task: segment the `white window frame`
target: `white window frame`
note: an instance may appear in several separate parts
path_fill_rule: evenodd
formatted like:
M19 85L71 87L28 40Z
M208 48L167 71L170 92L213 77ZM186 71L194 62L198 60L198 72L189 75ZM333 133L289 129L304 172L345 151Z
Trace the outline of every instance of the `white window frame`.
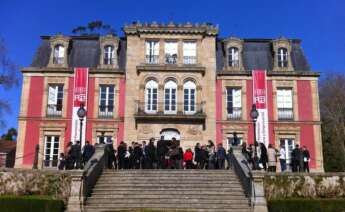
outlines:
M183 44L183 63L186 64L196 64L197 48L196 42L194 41L184 41Z
M165 83L164 90L164 113L167 114L176 114L177 112L177 101L176 103L177 97L177 85L173 80L169 80L169 81ZM168 95L168 99L166 98Z
M54 64L64 64L65 52L65 47L62 45L60 44L58 44L54 46L53 61Z
M184 99L183 106L183 110L185 114L195 114L196 112L196 95L197 95L196 91L196 87L195 83L191 81L188 81L184 83L183 90ZM194 91L194 99L192 99L192 94ZM192 103L194 100L194 104ZM187 90L187 95L186 93ZM187 105L186 104L187 101ZM186 108L187 107L187 110Z
M145 55L146 59L146 63L153 64L157 64L159 60L159 42L157 41L146 41L145 44L145 51L146 51Z
M293 89L291 88L278 88L277 91L277 103L278 119L291 119L287 117L291 117L293 120ZM284 114L285 112L285 116ZM282 114L284 115L281 115Z
M45 136L44 145L44 161L43 166L46 167L56 167L58 166L60 141L60 136L56 135L47 135ZM48 146L48 137L50 137L50 146ZM47 156L49 159L49 163L46 162ZM57 153L55 154L54 155L54 150L57 150ZM57 147L56 147L53 145L57 142ZM57 138L57 141L54 139ZM47 155L47 151L49 151L48 153Z
M104 64L106 65L110 65L114 64L115 54L114 50L114 46L110 45L106 45L105 47L104 45Z
M157 113L158 105L158 83L154 80L150 80L146 83L145 88L145 112L148 113ZM154 98L155 96L155 92L156 94L156 98Z
M175 64L177 63L178 55L178 42L174 41L166 41L165 44L165 63L170 64ZM176 55L176 58L174 58L174 55Z
M279 67L283 68L288 67L288 50L285 48L278 48L278 67Z
M239 67L239 49L236 47L230 47L228 50L228 55L229 53L228 60L228 65L231 67ZM230 63L231 61L231 65Z
M64 92L63 89L63 84L49 84L48 87L48 94L47 111L47 115L60 116L62 115L63 105ZM61 107L60 109L58 106L59 104ZM60 104L57 103L61 102L60 103Z
M101 116L105 116L112 117L114 113L115 107L115 85L106 85L104 84L99 86L99 115ZM102 98L102 88L105 88L105 99ZM113 105L110 105L110 98L112 94ZM103 106L105 107L104 111L101 111L101 106ZM101 105L102 101L103 100L105 101L105 105ZM108 108L112 106L112 110L109 109L111 108Z
M227 87L226 90L226 104L227 114L228 118L233 119L241 119L242 117L242 89L238 87ZM229 106L230 102L233 109L231 114L229 111ZM229 100L229 96L231 95L232 97L232 101Z

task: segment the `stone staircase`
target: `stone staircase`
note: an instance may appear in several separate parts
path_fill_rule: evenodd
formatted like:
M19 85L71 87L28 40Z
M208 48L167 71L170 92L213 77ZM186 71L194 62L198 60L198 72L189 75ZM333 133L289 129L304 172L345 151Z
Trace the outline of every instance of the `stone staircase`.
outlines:
M222 211L247 212L251 211L248 200L245 196L243 189L237 177L233 171L229 170L133 170L111 171L106 170L101 175L93 189L91 196L86 200L85 211L129 211L139 209L149 209L161 211L173 211L177 210L186 211L207 211L220 212Z

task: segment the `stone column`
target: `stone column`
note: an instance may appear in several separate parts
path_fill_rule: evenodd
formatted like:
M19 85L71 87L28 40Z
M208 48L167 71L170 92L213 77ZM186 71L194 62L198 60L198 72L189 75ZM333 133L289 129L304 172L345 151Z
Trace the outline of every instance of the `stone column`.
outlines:
M83 171L81 170L79 171L73 171L71 174L71 188L70 195L68 200L67 209L66 211L69 212L79 212L83 211L83 204L84 200L83 191L83 181L82 177L83 175Z
M267 203L265 196L264 190L264 186L263 182L264 176L265 173L260 171L252 171L253 181L254 187L252 190L252 197L251 201L254 206L253 211L256 212L268 212Z

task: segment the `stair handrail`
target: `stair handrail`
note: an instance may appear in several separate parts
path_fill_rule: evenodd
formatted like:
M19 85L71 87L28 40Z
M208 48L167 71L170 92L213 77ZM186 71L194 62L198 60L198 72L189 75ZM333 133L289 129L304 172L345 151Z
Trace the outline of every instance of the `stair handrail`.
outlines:
M233 146L232 149L232 154L230 154L230 161L235 172L235 173L238 177L241 183L245 193L248 199L252 209L255 207L255 201L256 195L252 171L245 156L244 156L242 152L241 147L237 146Z
M81 195L83 195L83 200L85 201L90 194L97 181L99 177L102 173L105 166L107 155L106 148L105 150L106 144L98 144L96 145L95 146L95 152L90 159L86 164L84 167L83 174L83 183Z

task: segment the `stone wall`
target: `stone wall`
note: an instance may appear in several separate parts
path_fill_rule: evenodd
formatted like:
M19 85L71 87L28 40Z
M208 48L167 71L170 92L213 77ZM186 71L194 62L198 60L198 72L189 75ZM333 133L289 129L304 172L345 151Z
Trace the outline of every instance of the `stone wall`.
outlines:
M69 173L61 171L45 170L35 170L13 169L0 169L0 195L45 195L50 196L54 198L61 199L66 203L70 194L71 177Z
M309 198L313 199L318 198L345 198L345 173L314 173L306 174L294 173L282 173L280 174L267 174L264 178L264 183L265 195L267 200L286 198Z

